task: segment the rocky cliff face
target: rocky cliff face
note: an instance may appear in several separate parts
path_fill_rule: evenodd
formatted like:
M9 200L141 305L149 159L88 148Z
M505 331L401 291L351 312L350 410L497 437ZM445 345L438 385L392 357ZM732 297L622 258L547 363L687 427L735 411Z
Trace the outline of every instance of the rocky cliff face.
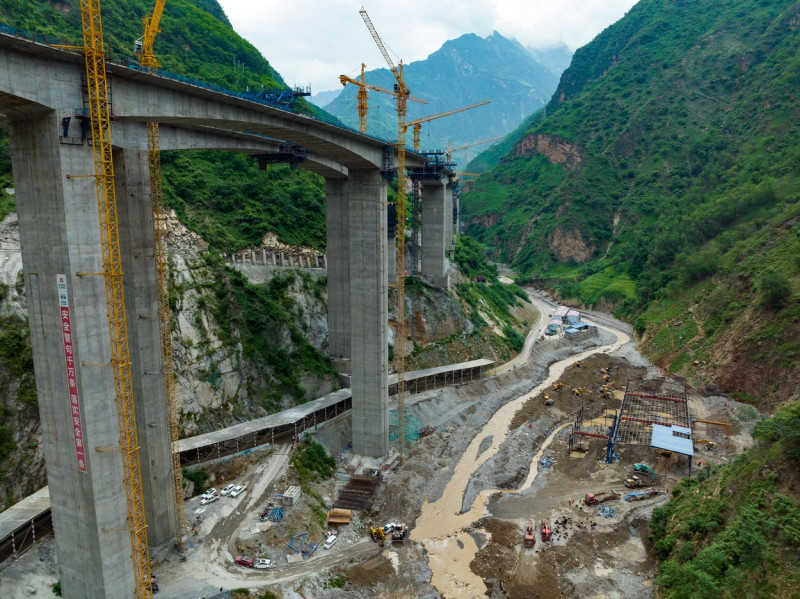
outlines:
M22 497L34 492L43 486L46 475L38 411L33 391L32 362L28 340L28 328L22 272L18 224L16 214L11 214L0 223L0 345L0 441L0 508L11 504Z
M241 340L249 332L219 323L213 305L228 302L231 288L219 288L219 270L209 266L207 246L199 236L185 228L172 213L164 217L169 263L173 350L176 390L180 406L181 436L190 436L214 430L293 405L296 399L277 392L265 400L264 389L275 388L276 375L271 368L246 357ZM0 349L0 508L10 505L45 485L46 477L38 409L35 401L18 228L16 214L10 214L0 225L0 333L7 349L14 343L22 348L4 352ZM254 284L267 285L277 275L286 286L282 300L290 305L295 327L309 344L326 355L328 346L327 305L323 282L313 280L325 277L325 270L291 276L294 271L236 263L236 267ZM472 328L458 301L443 291L422 285L419 289L410 289L407 296L408 333L418 347L431 344ZM306 400L315 398L334 390L335 377L302 371L298 381ZM465 350L451 356L443 344L442 351L427 355L423 365L429 366L472 354ZM278 344L289 349L298 342L291 329L281 326L275 335ZM302 252L302 248L280 247L285 252ZM273 247L276 240L268 238L263 247ZM9 353L16 361L2 360Z
M560 136L547 134L531 134L524 137L518 142L514 150L516 156L527 157L537 153L545 156L551 163L561 165L568 170L578 170L581 166L583 161L582 152L578 147Z

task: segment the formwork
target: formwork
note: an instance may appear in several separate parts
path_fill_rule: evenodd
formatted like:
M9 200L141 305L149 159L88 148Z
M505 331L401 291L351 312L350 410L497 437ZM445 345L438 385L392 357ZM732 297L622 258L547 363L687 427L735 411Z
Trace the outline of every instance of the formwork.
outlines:
M334 502L334 508L353 510L359 510L364 509L370 505L380 480L380 476L362 475L352 475L344 486L340 489Z

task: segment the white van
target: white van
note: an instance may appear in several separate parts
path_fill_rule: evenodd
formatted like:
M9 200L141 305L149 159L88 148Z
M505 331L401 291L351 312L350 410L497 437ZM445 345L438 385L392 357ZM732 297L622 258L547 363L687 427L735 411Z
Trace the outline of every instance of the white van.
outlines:
M327 538L323 546L324 549L330 549L335 543L337 539L337 534L335 533L330 533Z

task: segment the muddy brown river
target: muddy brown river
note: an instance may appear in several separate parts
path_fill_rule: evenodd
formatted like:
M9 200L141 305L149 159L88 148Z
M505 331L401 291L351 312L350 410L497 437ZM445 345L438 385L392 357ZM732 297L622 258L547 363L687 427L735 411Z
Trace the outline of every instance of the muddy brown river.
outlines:
M502 406L474 438L464 453L440 498L434 502L426 502L411 534L411 539L422 544L426 549L429 566L432 572L432 585L446 598L460 599L484 597L487 590L482 578L472 572L469 565L479 550L473 537L464 530L477 520L489 515L486 508L489 498L496 493L519 493L532 485L538 473L538 461L544 451L551 443L559 431L571 423L567 422L558 426L543 443L538 452L532 458L529 475L521 488L514 490L484 490L477 497L467 512L461 512L464 494L471 476L487 460L496 454L509 433L509 425L515 414L530 398L534 397L560 378L566 368L577 360L582 360L599 351L609 352L617 349L630 341L630 337L621 331L598 326L616 336L616 341L611 345L589 350L552 364L547 378L531 391ZM489 435L492 439L492 445L483 453L478 452L481 441Z

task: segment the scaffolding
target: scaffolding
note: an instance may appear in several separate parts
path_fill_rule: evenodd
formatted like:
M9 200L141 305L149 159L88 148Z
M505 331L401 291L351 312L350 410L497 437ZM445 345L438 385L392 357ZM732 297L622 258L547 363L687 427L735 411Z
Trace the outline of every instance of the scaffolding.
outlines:
M652 446L653 424L670 427L690 428L690 420L688 408L688 398L685 385L668 382L644 381L638 385L629 382L626 386L617 426L614 432L614 442L621 445Z

